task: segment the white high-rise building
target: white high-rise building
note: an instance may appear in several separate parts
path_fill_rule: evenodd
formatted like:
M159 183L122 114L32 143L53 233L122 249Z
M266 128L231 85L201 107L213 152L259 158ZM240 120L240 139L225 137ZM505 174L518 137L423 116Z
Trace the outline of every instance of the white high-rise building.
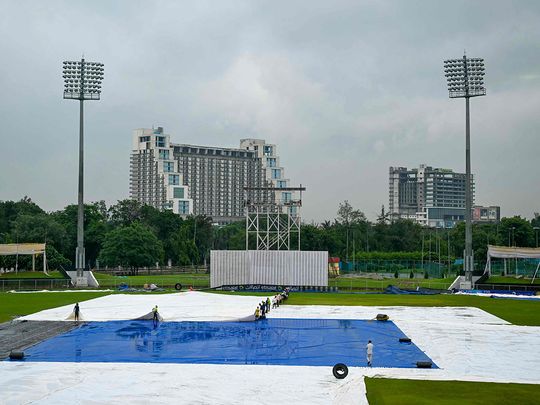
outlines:
M189 188L184 183L183 176L178 167L178 163L174 158L174 148L170 142L170 136L164 133L162 126L155 129L138 129L134 131L132 151L130 162L130 197L144 204L150 205L159 209L169 209L178 214L185 216L193 213L193 201L189 196Z
M290 190L279 191L257 190L245 191L243 187L266 187L287 188L290 180L285 177L285 170L280 164L276 145L268 144L263 139L241 139L239 148L229 148L170 143L170 136L164 133L162 127L155 129L136 129L133 134L133 148L131 158L130 185L130 197L160 209L170 209L181 215L193 214L211 216L216 223L226 223L244 219L244 203L246 199L279 203L291 201L295 197Z

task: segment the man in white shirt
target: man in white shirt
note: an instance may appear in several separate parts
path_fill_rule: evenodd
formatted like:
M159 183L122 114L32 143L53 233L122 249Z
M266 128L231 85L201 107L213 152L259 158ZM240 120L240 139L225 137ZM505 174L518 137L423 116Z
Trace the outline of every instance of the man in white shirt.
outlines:
M373 345L371 341L372 340L369 340L367 345L366 346L367 362L369 367L373 366L372 365L373 349Z

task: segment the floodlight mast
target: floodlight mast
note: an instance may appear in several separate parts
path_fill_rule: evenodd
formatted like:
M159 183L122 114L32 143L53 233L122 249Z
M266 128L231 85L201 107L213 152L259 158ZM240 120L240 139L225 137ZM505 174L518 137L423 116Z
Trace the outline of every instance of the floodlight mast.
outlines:
M444 60L444 64L450 98L465 98L466 102L466 175L465 220L466 224L465 241L464 268L466 281L472 283L473 260L472 245L472 232L471 215L472 207L470 149L470 123L469 100L471 97L484 96L486 93L483 80L484 72L484 60L481 58L467 58L465 54L461 59Z
M100 100L101 87L101 83L103 79L103 63L89 62L82 58L81 61L64 61L63 66L64 89L63 98L66 99L79 100L80 104L79 147L78 201L77 232L76 262L77 278L77 286L83 286L87 285L87 280L84 276L85 262L84 233L84 200L83 196L84 186L84 111L83 102L86 100Z

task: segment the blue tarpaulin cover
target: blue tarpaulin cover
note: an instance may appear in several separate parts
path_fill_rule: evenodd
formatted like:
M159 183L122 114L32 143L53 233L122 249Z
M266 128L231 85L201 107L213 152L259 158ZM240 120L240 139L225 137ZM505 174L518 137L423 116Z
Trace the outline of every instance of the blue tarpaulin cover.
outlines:
M344 363L350 366L366 366L366 345L369 339L374 343L373 367L416 367L416 361L431 361L414 343L399 343L399 337L406 337L392 321L321 319L268 319L255 322L161 322L156 326L148 320L91 322L71 331L47 340L25 351L26 361L57 362L130 362L175 363L239 364L312 366L332 366L337 363Z

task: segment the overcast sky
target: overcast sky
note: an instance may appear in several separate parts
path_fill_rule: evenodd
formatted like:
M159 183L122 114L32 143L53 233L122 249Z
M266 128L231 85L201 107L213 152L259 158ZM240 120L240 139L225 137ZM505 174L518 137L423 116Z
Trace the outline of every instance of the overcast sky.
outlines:
M306 221L334 218L338 203L346 199L374 220L382 205L388 206L388 166L417 166L422 163L464 172L464 99L448 99L442 60L466 55L485 58L487 96L471 99L472 170L476 177L476 204L500 205L504 216L519 214L530 219L540 208L540 1L212 1L0 1L0 200L19 199L26 194L46 210L59 210L77 200L78 102L62 99L62 60L77 60L84 53L86 59L105 63L102 101L86 103L85 201L105 200L109 204L128 197L129 161L133 128L163 126L173 142L238 147L240 138L257 137L276 144L290 183L306 185L303 215Z

